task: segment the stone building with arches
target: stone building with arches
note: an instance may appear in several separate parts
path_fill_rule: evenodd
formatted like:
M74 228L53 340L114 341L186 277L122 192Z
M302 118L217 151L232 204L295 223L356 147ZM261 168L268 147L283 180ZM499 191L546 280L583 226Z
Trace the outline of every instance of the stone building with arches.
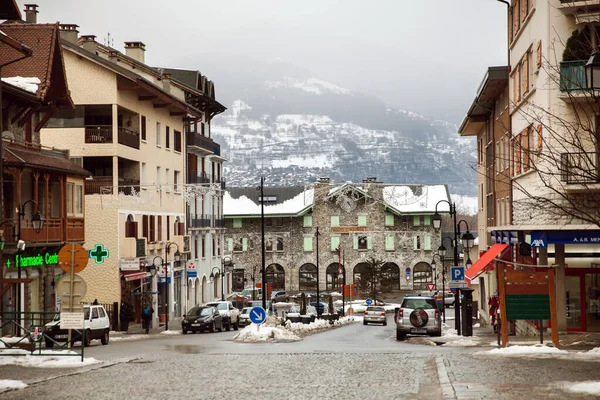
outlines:
M441 234L434 231L431 218L436 210L441 214L448 214L449 195L446 185L401 185L378 182L374 177L359 183L335 183L323 178L316 183L297 187L265 187L263 199L255 188L228 188L224 196L225 240L225 253L232 256L234 263L232 291L237 291L262 281L261 202L264 202L265 246L265 263L266 283L272 283L272 290L285 290L291 293L316 291L318 278L320 291L339 291L345 274L347 284L358 285L360 292L368 292L370 285L368 260L373 258L383 263L377 290L382 293L428 293L427 283L437 283L441 289L442 270L433 271L432 263L433 255L441 243Z

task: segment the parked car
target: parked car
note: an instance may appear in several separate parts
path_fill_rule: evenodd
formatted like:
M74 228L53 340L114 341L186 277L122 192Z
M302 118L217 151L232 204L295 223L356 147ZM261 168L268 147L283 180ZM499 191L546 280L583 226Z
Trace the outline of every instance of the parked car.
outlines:
M107 345L109 342L110 322L108 314L102 305L87 305L83 307L84 319L85 339L85 347L89 346L92 340L99 339L103 345ZM55 342L67 342L68 338L68 329L60 329L60 314L55 314L53 321L44 325L45 342L46 348L53 348ZM72 330L72 335L71 344L82 340L82 335L75 330Z
M403 340L407 334L414 334L434 336L441 336L441 321L440 312L433 297L429 296L405 296L399 309L395 316L396 322L396 336L397 340Z
M290 297L289 297L285 291L274 291L271 296L271 300L273 303L282 302L289 302Z
M383 307L375 306L368 306L364 313L363 320L363 324L366 325L371 322L376 323L381 323L385 326L387 326L385 309Z
M447 307L454 307L455 303L455 295L452 293L445 293L444 296L444 306Z
M258 300L262 299L262 289L260 288L254 288L256 289L248 288L244 288L240 293L241 295L245 297L249 300ZM254 298L253 296L254 293Z
M190 309L182 321L182 333L187 335L187 332L195 332L197 331L202 332L206 330L214 333L217 329L220 333L223 329L223 319L216 307L208 306L197 306Z
M243 327L251 324L250 318L249 314L252 307L244 307L241 311L239 318L239 327Z
M319 314L327 313L329 312L329 308L327 303L320 301L317 306L317 302L315 301L311 301L309 304L317 309L318 306L318 310Z
M215 307L218 310L222 317L222 324L228 332L233 327L234 330L238 330L239 319L240 311L236 308L233 305L230 301L218 301L214 302L206 303L205 306Z
M249 301L248 304L249 307L263 307L262 300L252 300L254 301ZM273 311L272 305L271 301L266 301L266 309L267 313L272 313Z

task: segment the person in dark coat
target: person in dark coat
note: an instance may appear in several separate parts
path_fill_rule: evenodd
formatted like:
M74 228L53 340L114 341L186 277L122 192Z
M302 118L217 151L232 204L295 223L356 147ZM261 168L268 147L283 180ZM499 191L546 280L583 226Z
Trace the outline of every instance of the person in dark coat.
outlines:
M147 305L142 308L142 319L144 323L145 329L147 334L149 333L150 325L150 324L152 320L152 316L154 312L154 310L151 305Z

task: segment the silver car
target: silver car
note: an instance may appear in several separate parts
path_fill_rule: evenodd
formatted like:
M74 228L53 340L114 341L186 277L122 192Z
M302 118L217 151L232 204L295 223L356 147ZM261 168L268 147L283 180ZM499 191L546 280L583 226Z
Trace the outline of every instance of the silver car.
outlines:
M395 317L396 321L396 336L397 340L403 340L407 334L411 334L435 336L441 336L441 321L440 312L433 297L429 296L405 296L401 305Z
M364 314L363 321L363 325L367 325L369 323L380 323L385 326L387 325L385 309L379 306L368 306Z

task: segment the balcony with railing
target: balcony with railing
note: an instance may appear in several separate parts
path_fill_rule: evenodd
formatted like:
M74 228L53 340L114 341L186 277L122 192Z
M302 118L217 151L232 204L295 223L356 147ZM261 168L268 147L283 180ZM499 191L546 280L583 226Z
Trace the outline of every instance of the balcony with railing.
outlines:
M586 190L590 189L590 184L600 184L600 166L598 162L598 153L594 152L580 152L576 153L565 153L561 154L561 180L568 185L585 185ZM572 188L576 191L577 187Z
M588 22L596 22L600 21L600 16L597 11L600 11L600 0L560 0L560 4L558 8L564 13L562 14L576 16L576 23Z
M139 132L129 129L122 127L118 127L118 143L132 148L139 149L140 147L140 137Z
M191 229L211 228L211 215L194 214L196 215L190 215L190 220L187 226Z
M204 153L208 152L220 156L220 145L212 140L212 139L193 132L187 132L186 134L187 146L190 150L199 152L200 153Z
M578 60L576 61L565 61L560 63L560 91L568 93L584 93L587 89L585 66L586 60Z
M85 227L83 218L76 218L68 217L63 219L54 217L48 218L44 217L44 224L41 231L37 232L33 229L32 220L27 218L21 219L20 239L29 244L34 244L59 243L67 241L85 241ZM15 242L15 236L19 222L16 218L3 220L11 222L2 227L4 236L7 243Z
M113 141L112 125L97 125L93 126L85 126L85 143L112 143Z
M210 183L210 178L205 174L207 173L200 173L200 175L197 175L193 173L190 173L188 177L188 183L195 184L203 184Z
M119 178L117 186L113 185L113 181L112 176L95 176L86 179L85 186L85 195L102 194L117 194L122 193L125 195L131 195L133 192L140 193L140 181L138 180Z

